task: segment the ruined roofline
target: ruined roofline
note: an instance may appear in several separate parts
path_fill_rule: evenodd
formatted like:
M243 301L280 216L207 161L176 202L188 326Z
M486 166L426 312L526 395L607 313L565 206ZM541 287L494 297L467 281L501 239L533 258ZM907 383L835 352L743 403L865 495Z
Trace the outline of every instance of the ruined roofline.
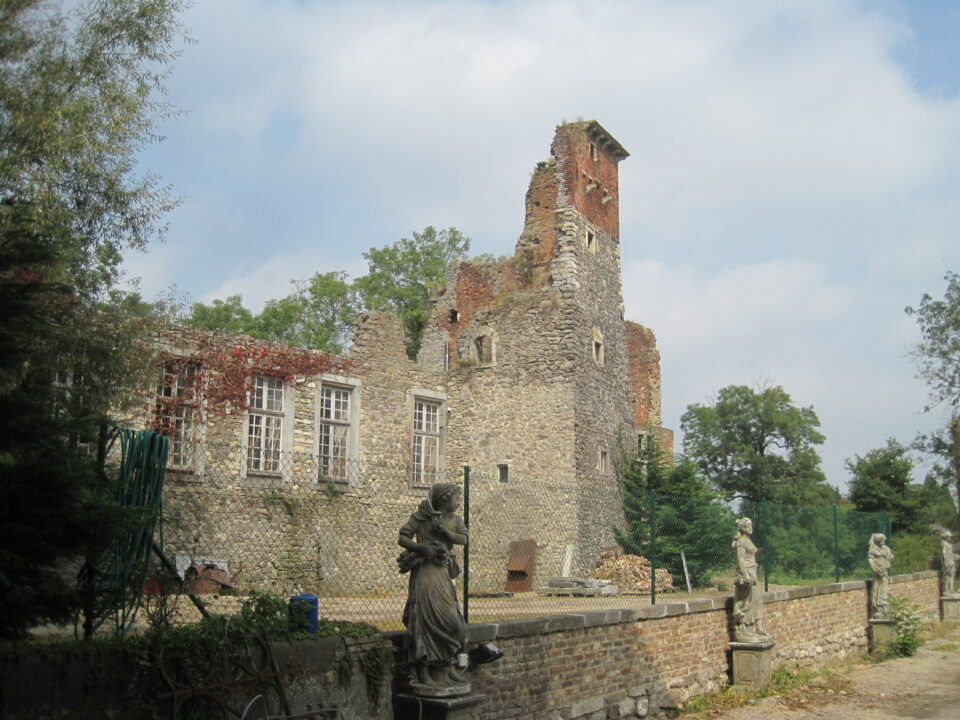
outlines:
M612 155L616 161L620 161L630 156L628 151L604 128L595 120L589 121L580 121L572 123L565 123L559 126L558 129L565 127L578 127L584 130L589 137L600 147Z

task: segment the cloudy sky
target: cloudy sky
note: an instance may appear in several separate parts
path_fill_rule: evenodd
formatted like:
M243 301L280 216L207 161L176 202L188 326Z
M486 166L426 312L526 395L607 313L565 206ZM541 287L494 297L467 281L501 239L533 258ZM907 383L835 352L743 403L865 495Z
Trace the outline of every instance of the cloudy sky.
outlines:
M522 226L524 191L536 162L547 158L555 124L597 118L632 154L620 167L624 287L627 317L654 329L662 356L664 424L677 429L687 404L708 402L717 390L729 384L782 385L799 405L813 405L828 439L821 454L831 484L846 486L845 459L942 424L941 413L922 414L926 394L907 352L919 333L902 310L927 292L942 297L945 271L960 269L960 3L938 1L754 0L475 0L198 0L184 18L194 42L185 46L168 84L168 99L187 114L162 126L166 140L143 153L143 165L183 195L183 205L170 215L167 241L127 263L150 296L171 286L201 302L240 293L251 309L290 292L289 280L331 270L364 273L363 250L390 243L428 225L457 227L473 239L473 253L511 254Z

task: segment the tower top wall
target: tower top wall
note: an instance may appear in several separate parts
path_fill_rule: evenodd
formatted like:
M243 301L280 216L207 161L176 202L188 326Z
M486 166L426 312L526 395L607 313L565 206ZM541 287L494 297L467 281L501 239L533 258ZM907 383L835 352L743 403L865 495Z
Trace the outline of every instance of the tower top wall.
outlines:
M536 261L542 265L555 259L558 215L562 209L571 207L615 242L619 242L619 212L618 163L630 155L620 143L597 122L592 120L558 125L550 150L551 158L537 164L527 192L524 229L517 243L517 250L531 252Z

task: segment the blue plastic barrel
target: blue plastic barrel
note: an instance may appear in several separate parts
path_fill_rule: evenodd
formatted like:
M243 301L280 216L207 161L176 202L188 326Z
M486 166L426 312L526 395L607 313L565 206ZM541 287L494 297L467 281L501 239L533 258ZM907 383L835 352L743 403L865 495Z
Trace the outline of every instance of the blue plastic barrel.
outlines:
M304 631L310 634L316 634L318 623L318 597L313 594L300 594L291 596L289 604L289 611L292 619L295 617L298 624L302 625L295 630ZM305 627L300 623L303 623L305 618Z

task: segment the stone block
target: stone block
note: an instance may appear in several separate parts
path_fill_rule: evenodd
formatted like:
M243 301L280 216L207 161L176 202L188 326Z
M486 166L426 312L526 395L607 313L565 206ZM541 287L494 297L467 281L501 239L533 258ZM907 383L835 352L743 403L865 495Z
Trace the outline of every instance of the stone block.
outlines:
M570 716L571 720L595 713L604 709L604 700L603 696L595 696L595 697L584 699L572 704L570 712Z
M750 643L730 642L732 654L733 666L733 681L734 689L743 690L757 690L769 681L772 674L772 663L774 642L772 640L759 643Z
M636 709L635 714L639 717L646 717L649 712L649 696L645 694L636 698Z
M413 695L404 693L393 696L394 708L401 712L396 717L419 717L425 720L479 720L481 710L487 699L486 695L478 693L452 698L419 698Z
M879 651L889 646L893 639L893 621L887 618L876 618L869 620L870 628L870 647L871 651Z
M941 598L942 616L944 620L955 621L953 622L960 621L960 596L946 596Z
M614 711L613 718L628 718L635 714L636 710L636 700L632 698L626 697L610 707Z

